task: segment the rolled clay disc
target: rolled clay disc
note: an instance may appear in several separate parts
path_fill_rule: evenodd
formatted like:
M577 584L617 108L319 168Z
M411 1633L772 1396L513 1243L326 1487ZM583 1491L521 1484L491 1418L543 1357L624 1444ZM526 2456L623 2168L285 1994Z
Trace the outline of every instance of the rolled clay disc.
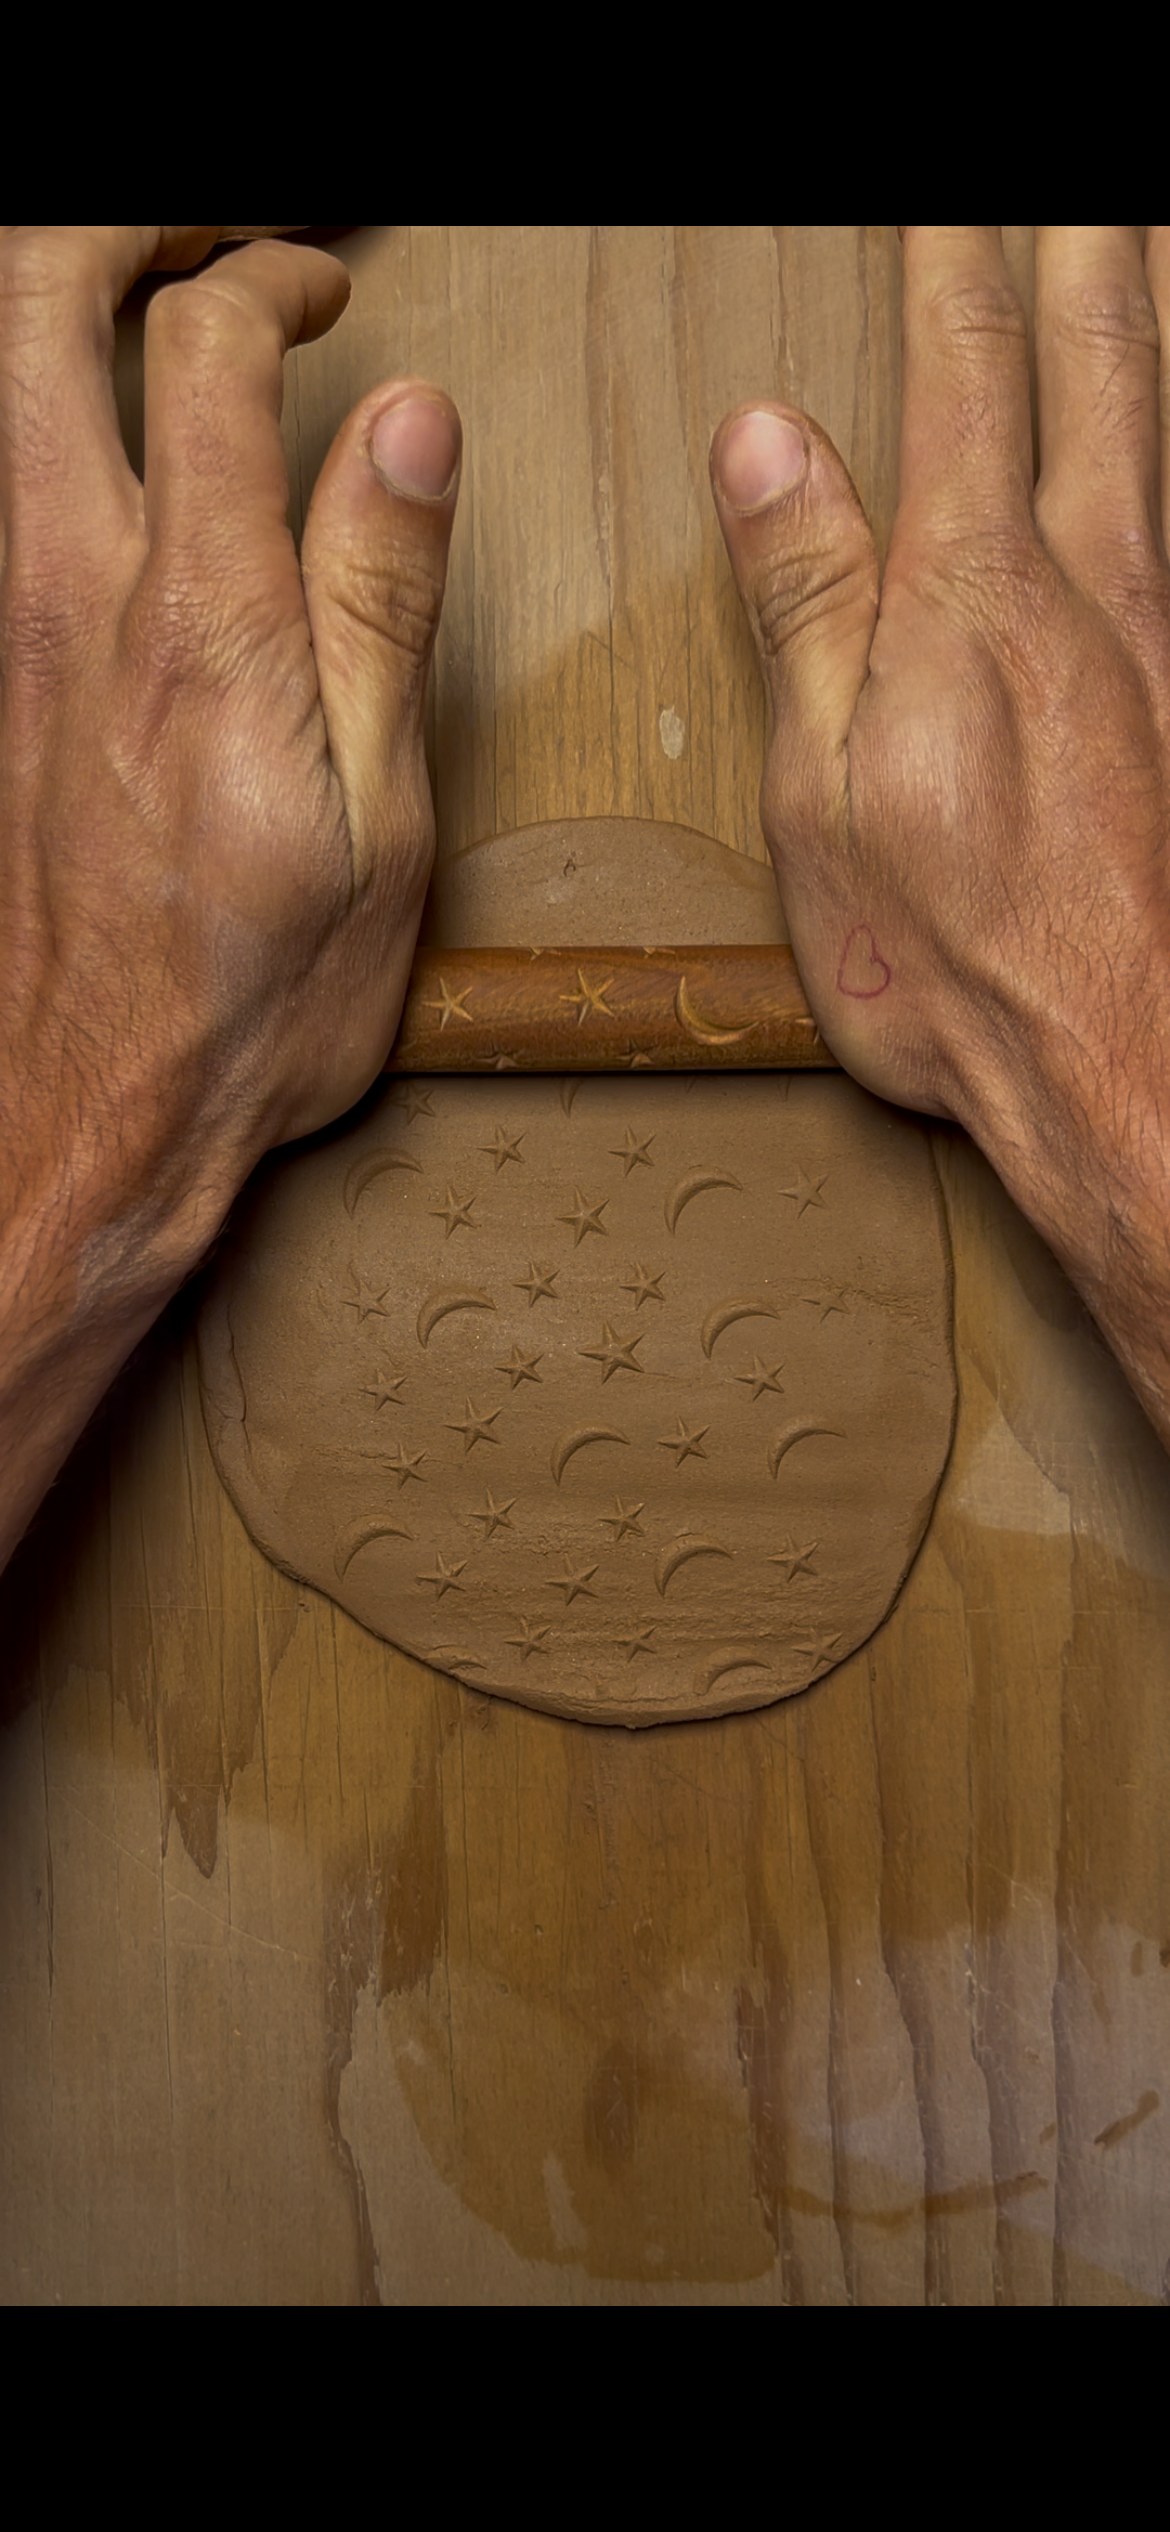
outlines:
M925 1531L949 1447L954 1408L949 1247L926 1131L838 1077L815 1075L517 1077L403 1080L372 1096L357 1121L269 1163L249 1189L201 1318L200 1355L207 1426L219 1470L251 1533L278 1565L327 1593L376 1634L480 1689L572 1717L634 1726L759 1706L801 1689L855 1649L886 1616ZM612 876L674 852L687 880L670 927L729 937L724 847L663 830L628 830ZM531 834L500 840L495 923L518 922L509 887L525 872L526 938L535 936ZM741 861L732 885L737 937L775 937L774 891L763 872L744 891ZM577 933L619 937L600 846ZM555 856L573 836L588 867L587 829L541 830ZM460 924L459 904L431 908L431 935ZM572 940L564 905L544 936Z

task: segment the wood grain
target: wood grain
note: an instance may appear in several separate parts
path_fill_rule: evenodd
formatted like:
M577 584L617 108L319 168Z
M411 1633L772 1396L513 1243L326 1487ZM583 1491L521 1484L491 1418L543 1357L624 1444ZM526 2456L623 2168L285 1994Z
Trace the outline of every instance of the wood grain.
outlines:
M4 1729L0 1744L0 2292L9 2303L1156 2304L1170 2291L1170 1471L1072 1292L961 1136L934 1134L953 1233L961 1413L929 1539L890 1624L821 1688L760 1716L625 1737L490 1703L399 1658L255 1553L213 1474L198 1412L188 1294L144 1349L56 1491L3 1590ZM366 229L343 246L358 288L339 333L296 356L285 418L297 517L340 418L379 377L421 371L452 388L469 449L432 710L442 851L543 818L630 815L689 824L763 857L755 811L765 710L705 488L708 435L730 403L775 388L808 403L839 440L884 536L896 496L899 261L892 228ZM1031 232L1007 233L1026 282Z

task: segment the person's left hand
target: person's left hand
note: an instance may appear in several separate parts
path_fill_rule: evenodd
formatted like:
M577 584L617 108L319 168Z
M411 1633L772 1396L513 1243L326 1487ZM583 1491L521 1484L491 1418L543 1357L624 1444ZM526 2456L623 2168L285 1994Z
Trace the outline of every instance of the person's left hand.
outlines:
M273 1145L318 1129L346 1111L373 1081L393 1041L431 865L434 823L423 745L424 688L440 611L461 457L460 422L442 391L410 380L376 386L342 425L313 494L300 563L286 521L288 490L279 424L284 353L328 330L350 297L347 272L331 255L270 238L208 262L217 228L6 228L0 231L0 1562L4 1544L4 1445L17 1462L16 1495L29 1486L28 1432L49 1472L129 1346L200 1257L253 1164ZM188 273L155 291L145 328L145 483L138 484L122 447L111 384L115 309L147 270Z

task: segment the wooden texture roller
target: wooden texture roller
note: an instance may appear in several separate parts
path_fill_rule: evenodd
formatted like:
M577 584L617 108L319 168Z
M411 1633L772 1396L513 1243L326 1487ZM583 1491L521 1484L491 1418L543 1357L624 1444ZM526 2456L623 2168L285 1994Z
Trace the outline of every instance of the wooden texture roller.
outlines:
M835 1059L817 1031L788 946L749 943L644 949L626 946L529 950L498 948L420 948L416 955L398 1036L385 1068L389 1073L538 1073L803 1069L838 1070Z

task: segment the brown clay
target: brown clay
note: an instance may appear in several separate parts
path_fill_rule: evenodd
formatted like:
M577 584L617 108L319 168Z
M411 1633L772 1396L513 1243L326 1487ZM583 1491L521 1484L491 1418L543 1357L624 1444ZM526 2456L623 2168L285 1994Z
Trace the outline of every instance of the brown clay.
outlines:
M270 1165L253 1187L203 1317L201 1359L208 1429L222 1475L254 1535L275 1561L330 1594L376 1633L478 1687L564 1714L635 1725L758 1706L803 1687L855 1648L885 1616L922 1537L949 1446L954 1401L948 1244L926 1135L843 1080L786 1074L658 1075L446 1078L395 1083L377 1093L354 1124ZM689 837L672 876L680 937L723 915L724 848ZM775 891L760 872L739 905L742 930L772 928ZM640 854L631 866L662 875L676 855L670 830L639 831ZM475 916L446 872L430 920L471 927ZM525 886L526 930L567 917ZM500 839L501 901L509 862L531 864L531 843ZM577 922L614 915L601 875ZM537 852L556 863L564 835L545 829Z

